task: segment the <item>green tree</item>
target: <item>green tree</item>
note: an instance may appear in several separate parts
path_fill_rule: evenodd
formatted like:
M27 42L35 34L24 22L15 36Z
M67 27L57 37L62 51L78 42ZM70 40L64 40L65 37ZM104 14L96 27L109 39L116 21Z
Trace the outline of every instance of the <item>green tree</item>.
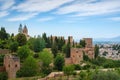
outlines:
M64 45L62 48L63 53L65 53L65 55L68 59L70 56L70 52L71 46L70 48L70 43L67 43L67 45Z
M19 46L22 46L26 44L27 40L25 35L20 33L16 35L16 41L18 42Z
M54 42L51 49L51 50L53 54L55 58L58 52L58 47L56 42Z
M68 65L63 67L64 74L68 76L67 80L68 79L69 80L69 75L73 74L74 70L74 66L72 65Z
M6 33L6 31L4 27L1 27L0 34L0 39L3 40L8 39L8 35L10 34Z
M45 42L43 38L38 37L38 38L35 39L33 43L33 49L35 52L39 52L43 50L45 47Z
M43 51L39 53L39 59L42 61L43 65L43 66L47 66L47 68L52 61L53 61L53 57L52 53L49 53L51 52L46 49L43 50Z
M57 70L61 71L65 63L64 57L62 55L58 54L54 60L54 65Z
M16 42L11 42L9 50L10 48L11 52L16 52L18 49L18 43Z
M6 72L0 72L0 80L8 80L8 77Z
M85 40L80 40L79 46L80 45L84 48L86 45Z
M45 49L43 51L39 53L39 56L40 62L43 64L39 67L41 68L41 72L46 75L47 74L48 75L52 70L52 66L51 68L50 63L52 63L53 59L53 55L52 52L51 54L49 50Z
M20 77L28 77L35 76L38 72L39 70L38 63L33 57L29 56L28 59L27 57L23 64L21 68L17 73L17 76Z
M99 53L99 48L96 44L94 50L94 55L95 59L98 57Z
M32 50L34 50L34 44L35 38L30 38L27 42L28 47Z
M91 80L120 80L120 77L117 73L109 71L105 72L100 71L96 74L97 73L93 73L91 76Z
M42 34L42 38L43 38L45 42L45 47L47 44L47 38L46 33L44 33Z
M25 59L29 56L30 52L29 48L26 46L22 46L22 47L18 49L17 53L21 60L21 61Z

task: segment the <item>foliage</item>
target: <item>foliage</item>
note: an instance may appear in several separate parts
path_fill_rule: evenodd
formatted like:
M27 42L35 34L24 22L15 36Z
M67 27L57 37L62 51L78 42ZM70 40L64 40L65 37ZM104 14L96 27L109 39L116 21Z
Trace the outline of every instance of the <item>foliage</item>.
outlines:
M54 42L51 49L51 50L53 54L55 58L58 52L58 47L56 42Z
M95 59L98 57L99 53L99 48L96 44L94 50L94 55Z
M11 42L10 47L9 47L11 51L12 52L16 52L18 48L18 42Z
M68 66L64 66L63 69L64 74L68 76L68 80L69 79L69 75L73 74L74 72L74 66L72 65L66 65Z
M87 76L88 77L86 72L81 71L79 75L79 80L87 80ZM89 80L89 79L88 78L88 80Z
M80 40L79 45L82 45L80 46L84 48L86 45L85 40Z
M27 58L29 56L30 52L29 48L27 46L23 46L19 48L17 52L17 53L21 60L23 60Z
M61 71L65 63L64 57L62 55L58 54L54 60L54 65L57 70Z
M91 80L120 80L120 76L116 73L111 71L104 72L100 71L96 74L97 73L93 73L91 76Z
M3 40L8 39L8 35L10 34L6 33L6 31L4 27L1 27L0 34L0 39Z
M43 50L45 47L45 42L43 38L39 37L35 39L33 43L33 49L35 52L39 52Z
M48 67L49 65L53 60L53 56L48 50L44 49L43 51L39 53L39 58L42 62L43 63L43 67L46 67L44 66Z
M27 40L26 36L24 34L20 33L16 35L16 38L15 38L19 45L20 46L22 46L26 44Z
M79 64L75 64L73 65L75 70L81 70L82 68Z
M6 72L0 72L0 80L8 80L8 77Z
M70 43L67 43L67 45L64 45L62 48L63 52L64 52L66 57L69 58L70 56L70 50L71 46L70 48Z
M34 50L33 47L35 39L36 38L30 38L27 42L28 47L32 50Z
M5 54L4 56L4 54L0 54L0 62L3 62Z
M85 54L85 52L83 52L83 60L85 61L89 61L90 60L88 56L88 55Z
M28 77L35 76L37 73L39 69L37 61L32 57L30 56L27 58L26 59L23 64L21 68L17 73L17 76L20 77Z

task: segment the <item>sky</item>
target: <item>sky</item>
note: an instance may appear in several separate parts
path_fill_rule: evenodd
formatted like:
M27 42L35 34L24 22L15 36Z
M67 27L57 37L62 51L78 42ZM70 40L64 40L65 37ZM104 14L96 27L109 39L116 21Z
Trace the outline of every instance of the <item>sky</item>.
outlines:
M39 35L40 35L45 32L48 36L52 34L54 36L65 36L65 37L69 36L73 36L75 40L76 39L80 39L85 37L100 38L110 38L118 36L120 36L120 0L0 0L0 27L5 27L5 28L7 32L17 34L18 32L19 25L22 24L23 26L26 25L28 29L29 33L30 36Z

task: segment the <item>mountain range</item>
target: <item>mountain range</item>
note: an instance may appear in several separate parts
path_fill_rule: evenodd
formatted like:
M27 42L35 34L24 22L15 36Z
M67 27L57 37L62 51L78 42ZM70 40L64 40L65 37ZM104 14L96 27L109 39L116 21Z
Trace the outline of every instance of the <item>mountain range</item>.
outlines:
M116 36L118 37L108 38L95 38L92 40L96 41L100 41L109 42L120 42L120 36Z

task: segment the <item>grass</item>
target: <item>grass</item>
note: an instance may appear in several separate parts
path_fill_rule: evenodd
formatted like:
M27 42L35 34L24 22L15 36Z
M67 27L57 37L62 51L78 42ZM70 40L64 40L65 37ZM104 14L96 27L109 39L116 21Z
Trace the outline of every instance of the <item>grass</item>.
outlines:
M9 79L10 80L36 80L41 78L41 76L37 76L33 77L25 77L21 78Z

